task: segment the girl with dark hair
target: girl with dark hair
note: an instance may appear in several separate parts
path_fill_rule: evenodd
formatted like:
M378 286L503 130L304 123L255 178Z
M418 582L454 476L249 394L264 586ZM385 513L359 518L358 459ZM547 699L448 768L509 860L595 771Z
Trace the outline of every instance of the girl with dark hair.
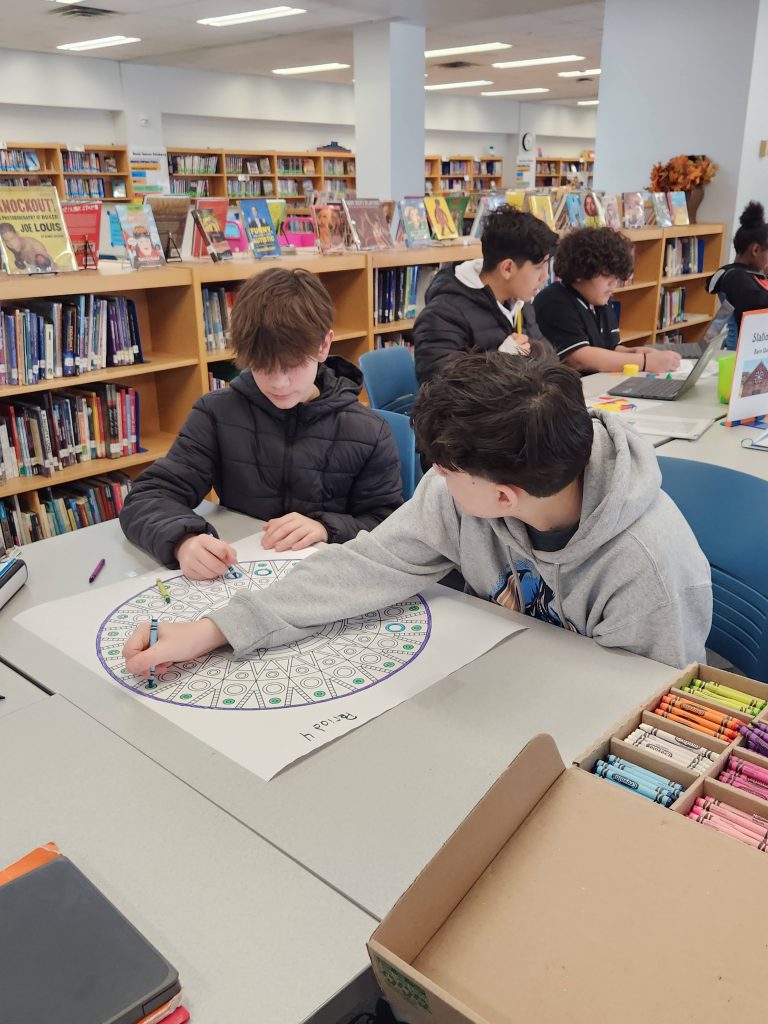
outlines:
M707 289L710 294L717 294L734 306L734 330L730 332L725 346L735 350L742 314L747 311L768 309L768 225L765 220L764 209L760 202L750 201L740 216L740 226L736 232L733 240L736 256L734 261L718 269L707 282Z

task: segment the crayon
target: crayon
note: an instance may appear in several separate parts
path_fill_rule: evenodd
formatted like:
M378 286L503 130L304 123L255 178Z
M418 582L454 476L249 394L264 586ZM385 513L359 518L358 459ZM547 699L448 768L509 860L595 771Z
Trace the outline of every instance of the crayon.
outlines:
M674 765L694 771L700 774L708 771L713 762L699 754L678 752L672 747L652 738L644 742L639 741L632 745L638 749L646 751L660 758L664 758Z
M738 776L733 773L723 773L718 780L731 787L737 790L745 792L764 800L768 800L768 786L757 782L746 777L742 777Z
M743 723L729 715L724 715L696 702L673 696L667 695L661 699L660 706L670 710L677 709L725 728L737 729Z
M718 728L711 723L702 720L698 720L692 716L660 710L653 711L653 713L669 720L689 727L713 738L719 739L723 739L729 742L735 739L739 734L734 730Z
M713 828L724 836L729 836L742 842L749 846L755 847L756 850L762 850L765 854L766 846L766 840L760 840L744 834L734 826L725 821L721 821L705 815L699 816L689 814L688 817L691 817L707 828Z
M662 734L663 730L654 730L650 732L644 732L637 730L625 738L624 742L638 748L651 750L666 758L685 765L695 759L715 760L713 752L690 741L685 740L684 745L679 746L673 743L672 739L667 739L672 734Z
M653 726L643 723L639 723L638 730L649 735L652 735L675 745L701 752L714 760L718 755L713 751L708 748L698 745L693 741L665 731Z
M598 762L594 773L608 781L626 788L652 801L668 807L677 799L677 794L666 788L652 786L627 773L614 769L604 762ZM603 765L599 769L598 765Z
M103 568L105 564L105 560L103 557L97 564L91 573L88 580L89 584L93 583Z
M735 721L729 717L725 720L715 712L700 708L700 713L689 710L684 706L671 704L667 702L659 705L655 712L661 715L665 713L680 716L701 725L709 731L725 730L738 735L738 726L743 723L737 720L735 725L727 723ZM714 715L717 720L713 720L709 715Z
M682 791L684 787L680 784L675 782L652 771L641 767L625 759L612 754L608 754L605 759L613 768L628 772L635 775L639 778L644 778L651 784L664 788Z
M768 818L764 818L756 814L749 814L739 810L715 798L710 797L696 798L694 805L711 812L721 814L736 821L740 821L751 825L761 830L768 836Z
M698 818L706 818L713 821L722 822L744 834L750 836L759 841L763 841L768 842L768 835L762 830L742 821L737 820L736 818L715 812L702 812L697 809L691 813L698 813Z
M160 594L163 598L166 604L170 604L172 599L170 593L165 585L161 579L157 578L156 583L157 588Z
M242 578L243 573L238 570L234 565L229 565L227 571L224 575L224 578L233 580Z
M157 642L158 636L158 618L152 615L150 625L150 630L149 647L153 646ZM150 670L147 686L147 689L156 688L155 675L155 667L153 666Z
M705 698L711 703L731 711L749 715L753 717L760 713L763 707L755 707L747 702L717 695L705 690L692 690L686 689L687 692L694 696Z
M743 691L720 684L695 679L687 686L693 689L702 690L708 692L746 704L751 707L757 707L762 710L766 705L766 701L758 697L755 697Z
M737 771L749 777L768 785L768 770L731 754L728 767L732 770Z

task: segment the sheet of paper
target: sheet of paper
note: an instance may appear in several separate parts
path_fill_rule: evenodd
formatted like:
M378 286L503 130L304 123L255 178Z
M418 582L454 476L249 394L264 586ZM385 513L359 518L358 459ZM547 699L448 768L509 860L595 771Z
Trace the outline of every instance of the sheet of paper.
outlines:
M629 422L640 433L651 436L661 436L692 440L698 439L716 420L712 417L691 418L670 416L667 417L634 415L629 417Z
M605 394L586 401L589 409L599 409L606 412L612 412L626 414L635 414L639 412L647 412L662 405L660 401L635 398L624 398Z
M679 368L668 375L664 374L658 375L664 377L671 376L672 379L685 380L693 370L696 364L697 360L688 358L681 359ZM716 360L711 360L704 369L699 379L705 379L718 374L718 365Z
M297 759L373 719L470 662L522 627L492 612L479 601L443 587L430 587L419 595L386 608L326 626L315 635L292 644L259 652L259 656L236 662L227 647L196 661L175 665L157 676L156 689L148 688L147 681L126 673L120 648L136 626L153 615L164 621L192 621L224 603L241 588L261 590L280 580L308 552L279 554L262 549L259 534L237 543L239 578L197 582L165 569L24 611L14 621L94 672L93 685L120 687L127 701L141 700L146 706L261 777L269 779ZM155 584L158 577L165 583L172 601L167 605Z

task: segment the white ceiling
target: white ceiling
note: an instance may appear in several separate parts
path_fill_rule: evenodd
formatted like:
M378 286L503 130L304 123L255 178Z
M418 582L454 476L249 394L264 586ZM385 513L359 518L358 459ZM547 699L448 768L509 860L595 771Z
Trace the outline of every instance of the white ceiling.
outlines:
M72 55L214 71L270 75L273 68L333 62L352 63L354 26L372 21L397 19L426 25L428 49L497 41L513 44L510 50L427 60L428 84L486 79L494 83L485 90L545 87L551 91L529 99L568 102L597 97L599 79L584 83L558 77L558 71L599 67L604 2L576 3L571 0L544 0L558 8L541 11L541 0L427 0L287 0L307 10L307 14L219 29L196 24L196 19L274 6L275 0L89 0L70 6L45 0L0 0L3 29L0 44L4 48L54 53L58 44L120 34L139 37L139 43ZM525 59L574 53L584 56L583 63L505 70L491 68L492 61ZM300 77L342 83L352 82L354 69ZM87 5L112 13L94 18L63 16ZM473 66L457 70L436 67L453 58L469 61ZM479 95L481 88L457 90L456 95Z

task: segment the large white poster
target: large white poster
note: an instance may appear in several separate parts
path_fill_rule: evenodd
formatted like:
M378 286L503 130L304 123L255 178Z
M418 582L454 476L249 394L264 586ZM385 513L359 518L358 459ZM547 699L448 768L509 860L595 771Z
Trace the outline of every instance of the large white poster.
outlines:
M126 701L135 699L266 780L295 760L354 729L418 693L475 658L521 627L484 607L483 603L442 587L429 587L421 594L382 609L325 626L314 635L282 647L262 650L246 660L235 660L227 647L198 660L175 665L157 676L154 685L125 671L121 650L134 627L154 615L161 621L192 621L230 599L239 589L262 590L284 577L307 552L278 554L262 549L259 535L237 542L239 577L192 582L176 571L160 571L171 602L167 603L156 585L157 572L24 611L14 621L93 671L93 686L112 685L123 689Z

